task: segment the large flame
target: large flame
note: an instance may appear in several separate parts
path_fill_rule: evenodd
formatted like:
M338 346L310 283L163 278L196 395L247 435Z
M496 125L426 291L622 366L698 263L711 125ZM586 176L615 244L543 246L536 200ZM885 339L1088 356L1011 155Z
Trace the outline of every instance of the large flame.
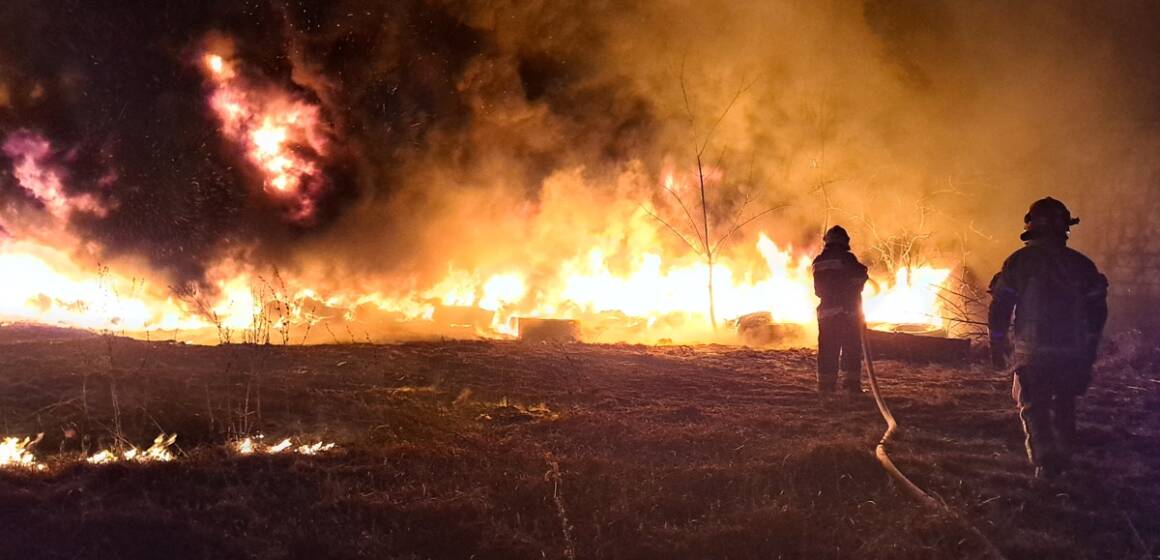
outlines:
M223 261L209 273L216 289L208 291L209 300L176 297L161 282L121 272L89 255L84 244L65 233L27 235L0 239L0 268L16 272L0 278L0 320L36 322L115 331L140 336L155 331L203 332L224 342L271 342L271 332L284 334L282 341L306 340L310 327L320 322L337 341L331 323L348 323L342 330L354 339L349 323L359 321L360 310L373 309L397 322L435 325L439 309L473 309L491 318L444 320L450 327L463 320L474 335L503 336L515 334L517 317L568 318L613 324L611 329L586 333L591 340L716 339L709 320L706 288L710 265L694 255L668 255L653 236L639 236L643 247L613 255L607 239L616 240L615 232L594 236L591 248L556 259L551 275L515 264L488 272L449 266L445 275L427 287L404 290L332 290L325 294L307 278L267 278L237 262ZM722 258L712 264L716 315L725 320L758 311L769 312L775 322L812 326L816 318L809 253L777 245L765 233L758 233L754 249L761 265ZM938 288L949 278L949 268L913 267L873 280L864 293L866 318L870 323L942 325ZM77 211L54 173L41 167L41 159L30 156L13 160L23 181L40 181L54 186L42 192L48 214ZM648 229L650 222L642 221L632 227ZM375 329L363 324L360 333Z
M573 318L599 323L610 321L626 326L606 334L593 333L592 339L654 341L661 337L703 341L710 338L706 288L708 264L696 260L673 265L660 251L635 256L627 270L615 265L598 249L560 262L554 278L537 278L537 286L529 273L513 266L510 270L486 275L453 267L431 287L399 294L334 291L325 295L293 278L283 279L278 290L252 271L243 270L219 277L212 301L199 303L165 294L149 281L126 278L107 268L85 268L67 254L38 243L11 240L0 245L0 266L22 272L5 277L0 295L0 320L34 322L111 330L141 337L151 331L212 332L233 329L233 342L269 342L242 335L263 320L268 333L288 329L300 331L319 322L331 323L314 332L320 338L324 328L350 330L336 324L358 322L359 310L373 309L399 323L436 326L440 309L474 309L491 319L470 324L474 335L501 337L514 334L516 317ZM755 277L738 264L725 259L713 265L717 316L727 320L756 311L768 311L775 322L813 327L817 301L813 294L809 255L776 245L768 236L759 233L756 247L763 259L763 276ZM950 269L925 267L899 270L891 277L875 277L864 292L864 310L869 323L941 326L939 288L949 277Z
M243 148L246 157L261 175L265 191L290 203L292 220L309 221L315 210L315 201L324 183L319 161L327 152L327 129L320 115L319 107L299 99L284 91L272 88L260 89L247 86L232 62L217 54L209 53L204 56L203 63L213 88L209 103L222 125L222 132L232 141Z
M74 255L32 240L0 240L0 269L11 271L0 280L0 320L34 322L94 329L112 329L132 332L195 329L207 326L206 321L194 314L175 297L158 295L150 291L157 288L140 279L127 278L98 263L87 266Z
M0 280L0 321L28 321L115 331L139 337L155 331L181 331L202 342L318 342L382 338L404 326L425 334L464 334L499 337L515 335L519 317L581 319L584 339L597 341L724 340L719 324L753 312L767 312L774 322L813 327L815 319L810 257L814 251L777 244L763 232L754 232L748 248L716 255L712 262L692 252L672 249L649 211L631 201L622 201L602 230L589 226L569 249L549 245L533 248L535 259L477 267L449 263L442 278L424 281L413 278L337 282L321 274L271 275L228 258L209 268L210 288L199 295L174 295L162 276L149 274L147 267L98 262L99 250L68 234L67 217L75 212L102 213L109 210L94 196L70 194L64 170L53 167L50 140L32 131L19 131L4 138L3 149L12 161L12 174L39 208L0 217L0 269L8 271ZM329 132L318 107L286 91L246 79L235 61L211 52L200 59L210 87L208 101L230 146L240 147L270 196L288 202L293 220L309 220L325 180L322 167ZM876 274L864 293L866 319L872 324L943 325L938 290L951 274L948 268L923 266ZM713 277L713 306L719 325L711 323L707 285ZM669 190L686 184L669 176L662 182ZM552 221L551 212L528 219Z

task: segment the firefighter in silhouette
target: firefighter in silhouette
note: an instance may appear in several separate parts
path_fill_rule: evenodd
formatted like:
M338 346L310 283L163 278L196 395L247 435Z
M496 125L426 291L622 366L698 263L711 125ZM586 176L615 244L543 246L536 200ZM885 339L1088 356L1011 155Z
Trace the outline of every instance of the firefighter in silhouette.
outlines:
M992 298L988 319L993 364L998 368L1006 368L1009 356L1014 366L1013 394L1026 436L1026 449L1037 478L1052 477L1064 470L1069 464L1076 431L1075 402L1087 389L1092 379L1092 368L1107 316L1107 281L1090 259L1067 246L1070 227L1079 223L1061 201L1045 198L1033 203L1025 217L1024 246L1009 257L989 285ZM1014 314L1014 336L1007 334Z
M824 235L824 248L812 265L815 293L821 299L817 310L819 335L818 344L818 390L822 393L830 393L835 390L839 369L842 373L842 388L849 393L860 393L861 364L863 355L862 340L863 319L861 293L868 278L867 269L850 251L850 237L842 226L833 226Z

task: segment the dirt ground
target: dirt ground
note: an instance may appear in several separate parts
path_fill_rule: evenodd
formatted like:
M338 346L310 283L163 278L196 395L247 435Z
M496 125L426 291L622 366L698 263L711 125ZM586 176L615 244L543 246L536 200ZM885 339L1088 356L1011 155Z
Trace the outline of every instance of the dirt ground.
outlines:
M42 328L0 328L0 430L10 436L45 434L35 449L47 470L0 469L0 558L580 558L982 558L984 546L966 525L973 525L1008 558L1145 558L1160 555L1160 350L1142 338L1112 344L1080 409L1081 448L1074 471L1054 483L1035 483L1023 456L1021 430L1011 402L1008 376L979 365L956 367L880 362L883 391L904 429L891 453L900 468L950 507L957 516L932 513L901 494L873 458L872 449L884 427L871 397L818 397L813 390L814 352L807 350L760 351L746 348L523 344L512 342L450 341L378 345L204 347L132 340ZM161 431L177 434L176 460L168 463L89 465L77 460L120 438L144 447ZM227 447L232 438L261 432L271 441L283 437L338 443L328 454L239 456Z

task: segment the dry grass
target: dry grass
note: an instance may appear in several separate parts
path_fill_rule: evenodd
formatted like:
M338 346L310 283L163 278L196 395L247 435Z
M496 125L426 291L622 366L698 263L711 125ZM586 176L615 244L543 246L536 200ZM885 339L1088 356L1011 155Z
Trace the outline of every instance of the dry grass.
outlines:
M62 460L111 442L115 426L131 443L146 444L161 430L178 434L179 460L167 464L90 466L60 463L45 473L0 471L0 526L6 527L0 556L20 558L886 558L976 557L982 550L962 526L924 511L897 492L870 454L882 427L871 399L817 398L812 391L813 354L808 351L759 351L722 347L560 346L481 342L455 342L303 347L255 346L196 347L86 336L50 330L0 328L0 426L7 435L46 434L36 451ZM1077 472L1053 485L1033 485L1021 454L1021 436L1004 376L983 369L880 364L884 388L904 430L891 453L901 468L993 539L1009 558L1125 558L1160 553L1160 451L1160 372L1113 362L1081 407L1082 449ZM339 442L339 450L322 456L234 456L224 446L241 432L260 432L274 438L292 435ZM109 391L113 385L121 414L116 420Z

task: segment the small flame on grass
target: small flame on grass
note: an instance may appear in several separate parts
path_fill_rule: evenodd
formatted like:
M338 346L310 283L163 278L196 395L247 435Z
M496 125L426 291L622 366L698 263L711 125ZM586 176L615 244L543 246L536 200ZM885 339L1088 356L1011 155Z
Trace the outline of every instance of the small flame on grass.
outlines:
M279 443L274 446L270 447L268 450L269 453L279 453L291 447L291 442L289 438L285 438Z
M125 450L120 452L109 450L104 450L85 459L90 464L107 464L124 461L129 462L171 462L175 457L169 449L176 441L176 434L167 435L161 432L154 440L153 444L143 451L132 446Z
M91 464L107 464L120 460L119 456L110 450L103 450L87 458L86 461Z
M34 439L29 437L20 438L16 437L6 437L0 440L0 467L15 467L39 470L43 470L47 467L36 460L35 456L31 453L30 448L40 442L43 437L43 432Z
M255 436L243 438L232 443L231 448L240 455L269 454L278 454L291 449L293 445L290 438L285 438L273 445L268 445L263 442L264 436L260 434ZM314 455L331 450L337 445L332 442L316 442L311 444L304 444L292 449L294 453L305 455Z
M264 454L277 454L291 447L291 442L290 438L285 438L275 445L268 445L263 442L264 436L260 434L252 437L246 437L240 440L235 441L231 445L235 452L241 455Z
M250 437L247 437L243 439L233 443L234 450L239 454L244 455L249 455L255 453L257 444L255 443L254 439Z
M335 443L332 442L328 443L316 442L316 443L299 446L295 451L300 454L305 455L314 455L331 450L335 447Z
M146 450L138 460L141 461L156 461L167 462L173 460L174 457L168 448L173 445L176 439L176 433L167 437L163 432L156 437L152 446Z

